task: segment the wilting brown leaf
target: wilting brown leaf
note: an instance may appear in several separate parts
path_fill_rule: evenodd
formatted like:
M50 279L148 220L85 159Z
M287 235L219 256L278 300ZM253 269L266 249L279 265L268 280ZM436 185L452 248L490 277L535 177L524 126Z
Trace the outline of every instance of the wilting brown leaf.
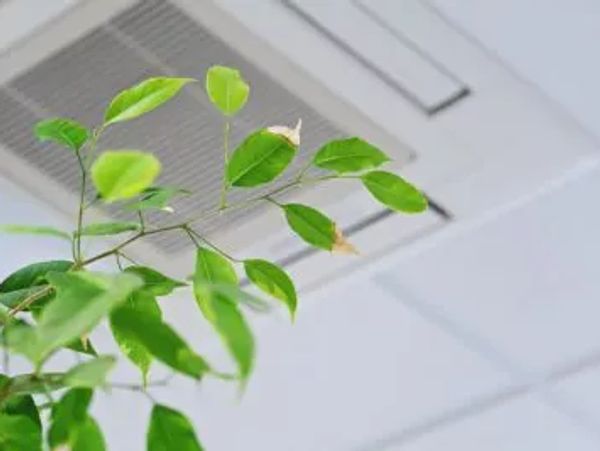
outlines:
M358 250L349 242L343 234L342 230L336 225L335 228L335 239L334 243L332 247L332 252L343 254L359 254Z
M268 131L274 134L279 135L287 139L293 146L298 147L300 143L300 132L303 120L299 119L295 128L293 129L286 126L272 126L267 128L267 132Z

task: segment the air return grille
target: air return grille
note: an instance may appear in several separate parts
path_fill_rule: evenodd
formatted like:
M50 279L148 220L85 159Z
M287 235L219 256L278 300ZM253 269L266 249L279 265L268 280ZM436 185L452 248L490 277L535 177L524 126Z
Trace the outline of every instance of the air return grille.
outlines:
M252 87L251 98L243 113L233 121L232 145L237 144L250 130L274 124L294 124L301 117L306 132L295 166L303 165L306 155L324 141L342 133L292 93L285 89L269 76L268 67L259 69L187 16L170 2L162 0L144 0L81 39L41 62L0 89L0 142L13 152L72 191L77 189L78 177L70 155L37 143L32 139L31 128L40 116L55 115L72 117L88 124L99 124L107 102L117 91L151 75L161 74L190 76L201 78L209 65L219 63L240 68ZM222 169L222 117L209 105L200 83L186 89L175 101L144 118L110 128L101 141L100 148L136 148L155 152L164 164L161 184L185 187L197 193L179 202L176 215L188 217L199 211L214 207L218 199ZM171 234L152 242L162 251L173 254L188 246L188 242L178 234ZM242 219L241 213L231 213L225 220L217 218L202 227L205 233ZM164 214L149 217L152 223L165 221ZM242 198L249 194L241 190L233 193L232 199ZM178 216L168 216L167 221L175 221Z

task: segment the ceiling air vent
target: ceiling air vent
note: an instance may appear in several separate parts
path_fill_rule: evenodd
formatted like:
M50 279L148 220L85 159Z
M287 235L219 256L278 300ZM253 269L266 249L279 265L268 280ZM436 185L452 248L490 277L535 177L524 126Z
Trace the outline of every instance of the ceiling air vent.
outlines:
M301 117L303 129L301 148L293 165L278 183L284 184L323 142L346 135L341 117L351 118L353 132L365 135L391 152L397 167L410 161L414 154L396 139L386 140L385 132L379 133L380 139L363 132L373 130L375 135L381 130L359 111L339 101L330 93L329 101L340 114L315 108L328 94L319 89L291 92L269 72L273 59L262 59L254 54L251 62L198 21L201 7L188 4L182 9L180 0L106 1L100 2L70 2L72 8L49 16L44 25L0 56L0 64L10 69L0 74L0 150L6 162L0 169L3 173L66 213L65 205L71 205L78 188L78 174L71 155L34 141L31 128L41 117L68 116L90 125L100 123L108 101L119 91L153 75L177 75L201 78L210 65L223 64L239 68L251 86L251 97L243 112L233 120L231 145L235 146L252 130L272 125L294 125ZM99 148L135 148L156 153L165 166L159 183L187 188L197 194L180 199L174 215L161 213L148 216L148 222L154 225L175 222L214 207L218 201L222 171L222 117L208 102L201 83L190 85L172 102L141 119L110 127L100 141ZM271 258L292 262L307 254L303 245L282 232L283 224L266 205L260 205L249 211L232 212L199 225L203 234L217 236L236 250L268 247ZM295 195L312 200L335 217L343 228L358 232L376 221L387 217L375 203L356 194L358 185L329 185L326 191L303 190ZM187 267L190 247L185 234L172 233L155 238L132 250L137 256L159 266L167 264L171 270ZM235 202L259 191L233 190L230 198ZM439 224L439 216L427 215L426 225ZM108 210L99 213L121 217L122 213ZM419 229L421 222L417 221L405 230ZM303 76L299 65L295 76Z

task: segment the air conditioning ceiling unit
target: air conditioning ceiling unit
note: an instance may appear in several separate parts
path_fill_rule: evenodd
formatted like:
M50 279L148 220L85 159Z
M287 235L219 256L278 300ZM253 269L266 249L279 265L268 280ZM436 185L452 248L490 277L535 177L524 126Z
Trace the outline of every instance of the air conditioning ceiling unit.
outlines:
M435 200L429 214L412 217L392 215L380 208L355 182L339 181L322 188L305 188L290 195L294 198L312 202L336 219L366 255L365 262L411 239L425 236L451 220L450 211L460 218L512 199L576 163L587 154L592 144L554 112L548 112L543 99L436 13L427 2L383 0L342 2L209 0L64 0L41 3L35 0L0 0L0 117L0 172L46 201L63 214L73 214L65 206L74 205L79 175L70 155L34 141L30 127L43 116L68 116L90 125L98 123L111 96L146 77L159 74L201 77L212 63L239 67L251 85L251 100L233 124L232 144L239 142L247 133L263 126L303 123L301 151L281 184L297 170L323 142L339 136L360 135L380 146L394 159L392 167L412 178ZM155 224L187 217L217 204L222 169L221 139L222 119L207 101L201 84L191 85L175 101L142 119L111 127L101 139L100 148L137 148L157 153L164 165L161 183L188 188L196 193L178 203L176 215L155 214L148 219ZM249 256L261 255L301 268L301 286L311 286L358 262L322 254L314 255L288 232L279 213L265 204L246 212L231 212L198 225L200 230L232 251ZM190 267L192 252L184 234L174 233L133 247L134 256L163 268L182 273ZM248 190L235 190L232 199L248 197ZM513 178L509 187L502 180L509 172ZM120 215L113 211L99 211L98 215Z

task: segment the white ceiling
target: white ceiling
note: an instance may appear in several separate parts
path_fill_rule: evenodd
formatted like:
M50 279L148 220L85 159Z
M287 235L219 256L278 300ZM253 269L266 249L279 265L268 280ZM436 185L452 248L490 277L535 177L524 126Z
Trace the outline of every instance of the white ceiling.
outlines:
M596 156L560 180L536 168L533 160L504 172L505 186L481 173L469 180L474 197L479 188L510 189L512 169L537 181L519 196L495 197L505 203L491 205L485 214L458 221L427 239L422 239L320 289L303 295L297 323L291 327L280 313L273 319L255 318L260 351L256 372L241 400L232 386L208 380L199 387L177 378L169 388L153 390L157 399L183 408L194 420L208 450L315 451L536 451L588 451L600 449L600 332L596 322L600 311L600 237L600 207L600 168L595 165L600 127L598 105L598 59L592 57L599 34L600 9L593 0L520 1L422 0L472 39L483 51L498 56L501 65L527 82L532 90L548 98L553 120L533 122L535 108L522 115L522 129L535 128L535 135L547 133L547 140L525 139L523 148L554 140L566 145L561 150L566 156L572 150L561 137L579 129ZM143 449L149 402L135 393L116 392L99 398L94 408L114 450ZM2 222L63 223L52 210L10 183L0 180L0 203L3 207ZM191 300L184 296L164 303L169 319L183 329L192 343L219 363L226 364L221 351L207 336L206 325L188 320L198 314ZM0 236L0 265L0 276L30 259L68 255L59 243L40 244ZM449 131L432 139L425 134L427 120L418 120L414 140L426 146L443 144L443 136L454 145L464 142L450 132L461 124L447 116L441 123ZM471 113L469 125L479 137L465 141L474 145L490 138L497 127ZM115 380L134 378L133 369L125 363L116 370ZM502 102L502 89L485 98L491 110ZM110 339L103 329L97 334L98 345L111 350ZM248 0L226 0L227 4L248 8ZM544 149L531 149L541 167ZM404 128L387 114L387 127ZM404 106L393 102L385 111L401 111ZM367 78L356 72L361 86L368 86ZM373 81L374 90L385 99L384 90Z

